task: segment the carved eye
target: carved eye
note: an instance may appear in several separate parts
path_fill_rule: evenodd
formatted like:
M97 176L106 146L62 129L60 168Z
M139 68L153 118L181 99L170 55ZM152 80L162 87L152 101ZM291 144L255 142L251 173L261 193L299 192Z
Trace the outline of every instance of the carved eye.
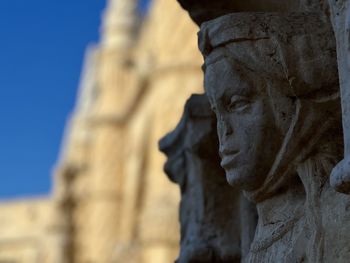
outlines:
M232 112L242 111L248 108L250 104L250 100L245 97L240 96L236 95L234 95L234 97L233 95L228 103L227 107L227 111Z

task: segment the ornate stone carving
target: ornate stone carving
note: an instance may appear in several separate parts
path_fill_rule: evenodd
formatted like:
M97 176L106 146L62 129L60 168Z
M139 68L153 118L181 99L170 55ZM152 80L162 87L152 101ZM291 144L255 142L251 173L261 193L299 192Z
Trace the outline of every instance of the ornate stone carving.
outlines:
M160 148L168 157L165 167L165 171L171 180L179 185L181 190L180 218L181 226L181 253L177 262L181 263L198 262L240 262L241 252L241 246L244 254L248 249L254 233L256 222L255 206L242 197L239 190L231 187L226 183L224 170L219 166L218 143L216 131L216 120L211 111L207 98L203 95L193 95L186 103L184 115L175 130L163 138L160 142ZM244 222L241 223L240 215L244 215Z
M205 59L204 67L206 92L218 121L218 132L220 144L221 165L225 168L227 178L230 184L241 187L249 197L257 203L259 219L255 238L245 262L336 262L345 262L350 257L347 241L350 235L346 230L350 225L348 206L350 198L334 191L330 186L328 180L331 169L342 157L342 133L335 49L335 45L330 24L315 13L294 13L289 14L267 13L238 13L224 16L202 24L199 44Z

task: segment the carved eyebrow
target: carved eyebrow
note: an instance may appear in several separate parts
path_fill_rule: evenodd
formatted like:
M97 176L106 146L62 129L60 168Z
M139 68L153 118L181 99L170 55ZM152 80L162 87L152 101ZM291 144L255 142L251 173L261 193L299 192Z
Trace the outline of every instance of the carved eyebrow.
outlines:
M249 83L240 81L238 84L234 84L234 85L231 89L230 88L231 92L224 95L230 96L235 95L237 95L247 97L251 97L254 92L254 90L250 84Z
M227 69L224 75L228 74L228 79L232 79L232 82L228 89L224 92L225 96L228 96L237 95L249 97L250 96L254 93L254 86L253 84L254 80L250 80L251 76L240 69L236 67L231 67L231 69Z

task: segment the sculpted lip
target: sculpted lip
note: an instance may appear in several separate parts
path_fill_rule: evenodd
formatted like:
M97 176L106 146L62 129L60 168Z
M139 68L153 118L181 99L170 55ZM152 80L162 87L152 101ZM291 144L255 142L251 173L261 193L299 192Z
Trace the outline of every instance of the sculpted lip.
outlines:
M238 156L239 151L227 151L223 150L225 151L220 151L221 159L222 157L221 165L223 168L227 168L235 161L237 156Z

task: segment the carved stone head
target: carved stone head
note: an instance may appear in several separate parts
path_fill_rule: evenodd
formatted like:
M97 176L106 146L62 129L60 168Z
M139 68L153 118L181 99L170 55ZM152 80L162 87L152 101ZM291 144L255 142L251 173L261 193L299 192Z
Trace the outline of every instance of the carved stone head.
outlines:
M339 123L338 79L337 74L335 46L331 28L316 15L303 13L286 15L274 13L239 13L224 16L202 24L199 36L199 45L204 56L205 88L213 110L217 117L217 125L220 144L221 165L225 170L229 184L238 185L251 194L253 199L262 199L280 187L293 172L293 165L308 157L315 149L319 139L335 122Z
M165 170L170 179L179 185L181 190L180 216L181 230L181 252L179 258L176 262L180 263L203 262L212 262L229 263L240 262L241 250L240 197L240 191L229 186L225 179L225 173L221 167L218 154L218 141L216 132L215 117L210 108L209 103L205 95L192 95L186 104L184 113L176 129L160 140L160 150L166 154L168 159L165 165ZM245 224L253 224L249 227L254 229L254 220L249 220L256 215L252 213L246 214Z
M209 164L216 167L219 161L218 150L218 141L215 129L215 116L211 110L208 100L205 95L193 94L188 100L185 106L184 113L176 128L161 139L159 143L160 150L167 155L167 160L164 166L164 169L170 180L180 185L181 191L185 191L186 187L186 179L188 171L188 167L193 167L197 165L188 162L188 155L195 156L204 162L206 160L210 160ZM222 169L218 167L220 171Z

